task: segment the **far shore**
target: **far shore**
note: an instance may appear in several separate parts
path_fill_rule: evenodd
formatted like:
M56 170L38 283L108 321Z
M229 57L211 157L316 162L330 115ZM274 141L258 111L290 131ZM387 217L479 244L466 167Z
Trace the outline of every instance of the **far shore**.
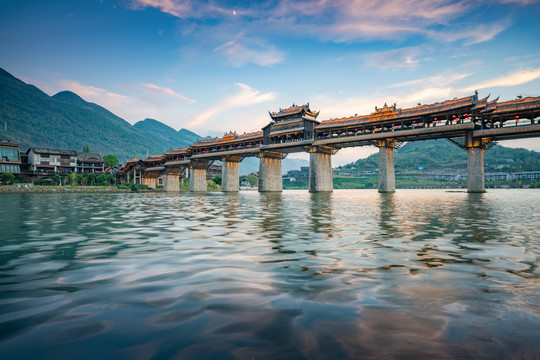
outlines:
M0 188L0 193L15 193L38 192L76 192L99 193L107 193L111 192L118 193L126 193L133 191L129 189L119 189L115 186L68 186L70 185L62 186L52 186L36 185L32 187L16 187L12 185L2 185ZM139 190L139 192L160 192L164 189L152 189L150 190Z

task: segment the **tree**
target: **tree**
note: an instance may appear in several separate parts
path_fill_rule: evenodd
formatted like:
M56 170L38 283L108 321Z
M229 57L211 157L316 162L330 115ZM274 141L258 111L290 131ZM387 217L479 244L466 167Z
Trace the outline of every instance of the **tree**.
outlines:
M213 180L214 183L221 186L222 184L222 177L219 175L218 175L214 177Z
M77 185L78 176L77 175L75 172L72 172L72 173L68 175L69 182L71 186L73 186Z
M11 173L3 173L0 177L7 185L9 185L15 180L15 176Z
M61 176L59 174L55 174L57 175L54 175L53 180L56 185L61 185Z
M88 145L85 145L83 148L82 152L85 153L90 153L90 149Z
M97 185L100 186L105 186L109 185L109 179L110 179L108 175L104 174L100 174L97 178Z
M108 155L103 156L103 158L105 161L105 166L111 168L113 168L120 163L116 155L110 154Z
M256 175L252 174L250 174L247 178L247 180L252 187L254 187L258 185L258 181L259 179Z
M89 185L95 185L95 183L96 177L94 173L88 173L86 176L86 180Z

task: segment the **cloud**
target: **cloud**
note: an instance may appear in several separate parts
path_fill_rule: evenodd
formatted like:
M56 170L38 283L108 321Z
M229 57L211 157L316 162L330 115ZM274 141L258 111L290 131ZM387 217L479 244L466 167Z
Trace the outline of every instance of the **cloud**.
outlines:
M500 77L482 82L468 87L461 90L462 91L473 91L479 89L489 88L496 87L507 87L519 85L524 84L537 79L540 78L540 68L521 70Z
M434 40L446 42L454 42L463 40L463 45L469 46L489 41L496 37L500 33L508 28L510 24L507 21L494 24L484 24L478 25L473 28L467 26L464 30L458 30L454 29L446 31L437 31L429 30L426 34Z
M127 96L115 93L96 87L82 84L76 81L68 80L61 80L60 85L64 88L69 90L75 93L87 101L95 102L101 106L108 108L115 106L119 104L125 104L130 101L130 98Z
M275 46L266 44L262 42L251 39L247 39L244 37L244 33L239 33L234 39L215 48L213 51L224 55L232 65L240 67L248 63L253 63L262 66L270 66L284 62L284 53L276 49Z
M386 69L395 69L400 68L411 69L417 66L419 61L415 58L421 53L420 47L408 47L399 49L376 53L370 55L366 61L366 65L385 70Z
M228 109L235 108L249 107L249 106L274 100L277 95L273 92L262 93L258 90L254 89L247 85L242 83L236 83L235 85L240 88L239 92L233 95L227 97L221 100L211 107L199 113L188 123L186 127L191 128L199 128L216 115Z
M158 86L157 85L146 83L148 84L142 84L142 87L152 92L169 97L174 98L186 103L193 103L196 101L194 100L186 97L173 91L172 89Z
M451 73L449 74L443 74L409 81L390 85L386 88L391 88L408 87L406 88L417 87L426 88L436 86L444 86L464 79L473 74L467 73Z

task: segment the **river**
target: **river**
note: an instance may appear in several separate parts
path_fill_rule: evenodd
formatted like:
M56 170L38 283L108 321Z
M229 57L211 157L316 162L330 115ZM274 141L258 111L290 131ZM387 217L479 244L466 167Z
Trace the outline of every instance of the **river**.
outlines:
M483 195L439 190L399 190L394 194L379 194L374 190L337 190L330 194L310 194L305 191L286 191L276 194L260 194L256 192L192 194L85 193L32 193L0 194L0 354L2 359L414 359L540 359L540 298L538 265L540 253L540 190L491 190Z

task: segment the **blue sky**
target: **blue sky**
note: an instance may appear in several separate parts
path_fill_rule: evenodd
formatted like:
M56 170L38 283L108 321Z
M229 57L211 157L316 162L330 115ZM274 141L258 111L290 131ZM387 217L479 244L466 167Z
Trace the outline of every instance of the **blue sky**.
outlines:
M268 112L309 101L312 108L321 111L319 120L368 113L387 102L406 107L469 95L478 89L481 96L510 100L521 94L540 97L540 2L532 0L451 1L433 0L315 0L226 1L186 0L0 0L0 66L28 83L32 83L51 95L65 89L76 92L86 100L100 104L131 123L150 117L161 121L176 129L187 128L203 135L219 135L229 130L256 131L269 122ZM339 165L374 152L373 148L340 150L333 163ZM528 139L501 144L540 150L540 139Z

